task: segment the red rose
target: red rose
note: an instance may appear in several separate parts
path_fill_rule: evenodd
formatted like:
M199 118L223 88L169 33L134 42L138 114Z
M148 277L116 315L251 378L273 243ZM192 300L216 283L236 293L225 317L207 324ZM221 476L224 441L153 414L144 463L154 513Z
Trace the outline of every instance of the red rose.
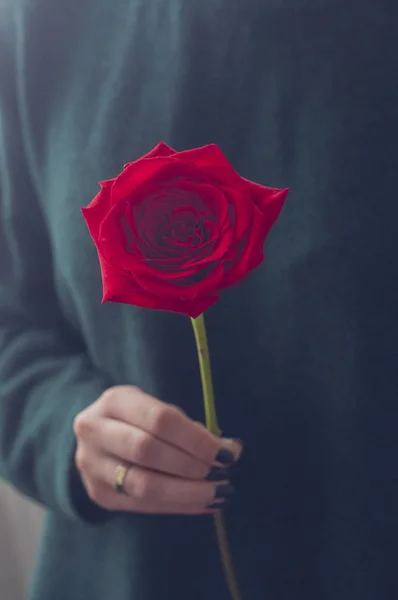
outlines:
M104 301L111 301L176 312L195 318L216 302L222 289L238 282L263 261L263 248L266 237L279 214L289 190L272 189L249 181L239 176L216 145L178 152L161 143L147 155L126 165L122 173L114 179L102 182L100 191L83 213L99 255L103 281Z

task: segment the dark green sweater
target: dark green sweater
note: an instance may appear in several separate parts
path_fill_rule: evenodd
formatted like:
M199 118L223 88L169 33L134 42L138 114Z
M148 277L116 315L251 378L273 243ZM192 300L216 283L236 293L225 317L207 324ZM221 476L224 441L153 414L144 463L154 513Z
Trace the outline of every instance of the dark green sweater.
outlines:
M215 141L242 175L270 186L292 188L284 211L268 242L266 263L243 285L228 292L207 315L220 420L226 435L242 437L247 447L233 478L239 494L226 514L243 600L395 600L398 595L398 267L398 7L393 0L9 0L0 3L0 278L0 474L23 492L49 508L32 600L228 600L210 519L114 514L97 509L86 497L73 463L74 445L73 417L112 384L135 384L163 400L182 406L194 419L203 419L201 391L193 336L188 318L115 304L101 305L101 282L96 252L80 213L98 190L97 181L110 178L161 140L180 150Z

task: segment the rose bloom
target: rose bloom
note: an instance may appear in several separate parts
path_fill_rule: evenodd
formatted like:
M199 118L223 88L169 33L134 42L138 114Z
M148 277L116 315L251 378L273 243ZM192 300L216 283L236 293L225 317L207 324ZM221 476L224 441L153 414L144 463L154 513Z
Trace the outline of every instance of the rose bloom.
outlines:
M221 290L240 281L264 260L264 243L284 204L288 191L266 187L240 177L217 146L213 144L190 150L177 152L161 142L147 155L126 165L122 173L113 179L101 182L101 191L82 212L98 251L103 281L103 300L136 305L142 307L176 312L195 318L217 301Z

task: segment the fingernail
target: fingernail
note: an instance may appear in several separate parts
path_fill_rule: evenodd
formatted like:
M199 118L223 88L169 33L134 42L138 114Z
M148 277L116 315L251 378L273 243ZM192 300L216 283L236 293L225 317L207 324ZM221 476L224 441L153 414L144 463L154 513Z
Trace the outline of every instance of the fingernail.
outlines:
M235 461L235 457L233 453L233 452L228 449L224 448L221 448L218 453L215 459L217 463L218 462L225 465L232 465Z
M206 507L208 509L222 509L229 503L226 501L218 501L211 504Z
M215 467L214 467L209 470L208 476L207 474L206 480L211 481L219 481L228 480L229 478L229 470L225 468Z
M234 486L229 483L225 484L223 484L216 486L216 490L215 494L214 499L223 499L231 497L235 492L235 490Z

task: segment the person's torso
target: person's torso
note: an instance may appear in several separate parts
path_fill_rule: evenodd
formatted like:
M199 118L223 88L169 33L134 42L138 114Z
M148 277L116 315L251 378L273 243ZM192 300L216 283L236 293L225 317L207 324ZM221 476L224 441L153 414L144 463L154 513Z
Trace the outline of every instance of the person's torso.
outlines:
M245 599L369 600L394 598L398 587L392 578L398 519L398 487L396 482L398 401L397 355L398 309L397 223L398 129L398 12L391 1L250 0L245 2L161 0L73 1L62 4L38 0L27 5L19 21L21 94L26 138L40 200L51 236L57 294L69 322L85 340L91 359L117 382L135 384L165 401L180 405L195 419L203 419L197 357L188 318L115 304L101 305L101 281L96 253L79 210L98 192L98 181L116 176L124 164L149 151L160 139L178 150L217 142L241 175L273 187L291 187L286 207L267 244L266 261L246 283L228 291L207 316L219 419L225 435L241 437L247 447L234 479L239 493L228 513L230 536ZM153 598L167 581L156 566L165 561L171 581L179 570L195 578L199 599L213 583L219 594L225 594L209 527L179 520L147 520L136 535L134 529L141 517L131 517L131 532L142 554L137 564L147 578L138 599Z

